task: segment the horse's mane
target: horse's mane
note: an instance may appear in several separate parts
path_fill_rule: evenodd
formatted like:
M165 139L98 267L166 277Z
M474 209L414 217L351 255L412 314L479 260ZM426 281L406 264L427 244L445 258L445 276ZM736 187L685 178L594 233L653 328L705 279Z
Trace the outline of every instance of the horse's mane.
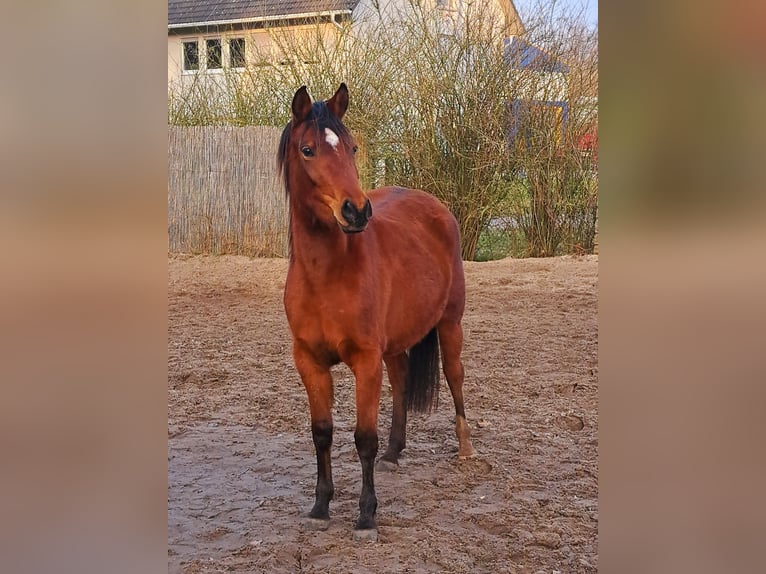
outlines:
M320 132L326 128L328 128L335 132L344 143L348 145L350 138L350 133L340 120L330 111L325 101L317 101L312 104L311 111L304 121L309 122L313 121L317 132ZM285 127L281 135L278 150L277 159L278 169L281 173L286 194L289 195L288 176L289 166L287 152L290 141L290 134L292 123L292 119Z

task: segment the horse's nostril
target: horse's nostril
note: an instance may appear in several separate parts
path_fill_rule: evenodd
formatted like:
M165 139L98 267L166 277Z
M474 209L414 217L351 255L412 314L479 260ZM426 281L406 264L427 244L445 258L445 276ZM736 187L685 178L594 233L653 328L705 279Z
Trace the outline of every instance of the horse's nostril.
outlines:
M359 208L349 199L344 200L341 206L340 214L349 226L363 229L366 225L372 214L372 209L369 199L365 198L365 202L361 208Z
M358 213L356 209L350 201L347 198L343 203L341 209L341 215L345 218L348 223L353 224L355 221Z

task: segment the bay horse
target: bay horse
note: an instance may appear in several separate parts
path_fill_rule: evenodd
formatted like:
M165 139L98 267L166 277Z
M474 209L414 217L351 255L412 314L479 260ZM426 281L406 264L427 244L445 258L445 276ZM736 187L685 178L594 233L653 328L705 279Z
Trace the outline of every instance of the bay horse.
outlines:
M292 116L281 136L278 152L278 168L282 174L289 203L289 264L283 302L292 336L294 362L308 396L312 434L317 460L315 503L308 517L313 528L326 529L329 524L329 503L334 493L331 465L333 384L330 368L342 361L349 366L355 377L356 415L355 444L362 469L362 486L354 539L377 539L374 464L378 449L378 413L384 362L393 394L393 414L388 446L376 467L394 470L405 444L406 411L429 412L438 401L439 353L455 407L459 458L474 455L464 411L461 319L465 308L465 286L458 224L447 208L433 196L420 190L386 187L365 192L361 189L355 159L357 145L342 121L349 104L349 91L343 83L329 100L312 102L305 85L295 92L291 107Z

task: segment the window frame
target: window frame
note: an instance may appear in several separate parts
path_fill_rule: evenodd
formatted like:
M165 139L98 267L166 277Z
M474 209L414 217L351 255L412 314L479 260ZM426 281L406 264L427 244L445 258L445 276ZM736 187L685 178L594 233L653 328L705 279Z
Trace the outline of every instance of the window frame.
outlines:
M205 55L205 72L219 73L224 70L223 40L221 36L216 36L218 37L203 38L205 49L204 53ZM218 66L210 66L211 56L210 47L209 43L218 42L219 59Z
M190 74L199 73L202 69L199 45L199 38L181 38L181 70L183 74ZM196 51L197 67L195 68L186 68L187 60L186 45L189 44L195 44L197 49Z
M235 70L240 70L247 67L247 41L245 36L235 36L227 39L227 43L229 55L228 68ZM233 55L235 52L232 48L232 43L236 41L237 42L241 41L241 51L237 51L241 58L241 65L234 65L234 60Z
M220 74L227 69L238 71L244 70L248 64L247 50L249 42L246 35L228 36L224 35L207 36L203 34L195 37L180 37L181 60L180 65L182 75L190 75L204 73ZM196 68L186 68L187 58L186 45L196 44ZM232 49L233 43L240 43L241 51ZM211 60L219 65L210 67ZM219 56L220 60L216 63L214 57ZM236 63L242 65L232 65Z

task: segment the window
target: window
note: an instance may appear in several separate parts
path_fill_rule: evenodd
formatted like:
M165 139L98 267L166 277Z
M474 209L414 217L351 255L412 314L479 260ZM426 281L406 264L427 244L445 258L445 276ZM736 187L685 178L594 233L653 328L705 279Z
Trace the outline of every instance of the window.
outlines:
M222 48L220 39L206 39L207 53L207 69L220 69L222 66Z
M183 70L199 70L199 57L198 44L196 40L192 41L187 41L183 42Z
M230 66L233 68L242 68L246 66L245 51L245 38L234 38L229 41L230 59Z
M221 70L225 65L232 68L246 68L246 39L242 37L225 40L218 38L203 38L182 40L183 64L183 70L188 71L209 70L207 71ZM224 55L224 44L228 45L228 53ZM201 46L205 46L202 54Z

